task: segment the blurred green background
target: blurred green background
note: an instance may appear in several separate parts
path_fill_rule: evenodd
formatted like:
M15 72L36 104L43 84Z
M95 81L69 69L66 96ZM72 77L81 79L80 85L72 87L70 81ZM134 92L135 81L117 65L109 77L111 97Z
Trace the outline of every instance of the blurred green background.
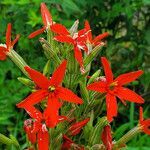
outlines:
M64 24L69 29L75 20L79 18L81 28L83 27L85 19L89 20L94 35L107 31L112 35L107 40L107 47L104 48L99 56L93 63L95 64L93 70L100 68L99 57L103 55L107 57L111 61L113 70L116 76L119 74L140 69L144 70L144 75L137 81L129 85L137 92L143 96L145 100L144 108L145 112L144 111L145 118L150 116L150 42L150 25L148 24L150 20L150 0L42 0L0 0L0 43L5 43L5 34L7 23L11 22L13 26L13 37L18 33L22 35L18 43L15 47L15 49L27 62L31 66L36 69L41 70L46 62L40 43L38 41L39 36L30 40L26 37L33 31L40 28L42 26L42 22L40 12L40 3L45 2L51 13L54 21ZM27 116L24 111L16 108L14 105L28 95L29 89L22 85L16 78L22 75L22 74L18 68L8 59L5 61L0 63L0 133L7 135L11 134L18 138L24 147L25 135L22 128L23 121ZM119 105L119 115L113 125L115 140L119 139L127 131L137 124L138 118L138 107L132 103L128 103L128 106ZM128 145L129 150L139 149L143 150L146 149L150 149L150 139L147 135L141 134L133 139ZM1 144L0 149L4 149ZM9 149L13 150L15 148L11 147Z

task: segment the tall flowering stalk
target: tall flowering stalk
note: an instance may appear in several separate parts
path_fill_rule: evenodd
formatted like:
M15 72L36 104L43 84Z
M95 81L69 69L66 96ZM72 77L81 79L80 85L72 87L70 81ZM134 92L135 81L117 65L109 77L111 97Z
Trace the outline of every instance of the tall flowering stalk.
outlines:
M18 41L19 37L18 34L15 40L11 41L11 23L8 24L6 34L6 44L0 44L0 60L4 61L8 56L15 63L28 78L18 77L19 82L20 81L26 86L31 87L31 92L24 100L19 102L16 106L25 110L29 117L29 118L24 121L24 134L26 134L28 145L27 149L30 150L87 150L95 149L100 150L111 150L120 149L125 146L127 142L140 132L150 134L149 125L150 127L150 119L144 120L142 107L140 107L140 117L139 124L116 141L112 135L111 124L117 116L118 112L117 98L121 100L122 103L126 105L126 101L142 104L144 100L140 95L128 88L124 87L127 84L137 79L143 74L142 70L135 71L123 74L114 79L110 64L106 57L100 57L104 72L104 76L100 75L101 71L97 70L93 75L89 76L94 58L99 54L101 49L107 43L103 40L110 34L107 32L100 34L96 37L92 36L92 30L88 21L85 21L84 28L78 31L78 27L79 21L77 20L69 30L64 25L53 22L52 16L45 4L46 3L41 3L41 14L43 22L43 27L29 35L29 39L46 32L47 34L47 39L41 38L39 40L42 45L47 61L42 73L32 68L32 66L28 66L21 56L13 49L14 44ZM13 144L19 149L21 148L17 140L13 137L8 138L0 133L0 142L10 145ZM52 61L54 67L53 74L50 70L50 65ZM105 116L100 115L102 111ZM106 102L106 109L103 107Z

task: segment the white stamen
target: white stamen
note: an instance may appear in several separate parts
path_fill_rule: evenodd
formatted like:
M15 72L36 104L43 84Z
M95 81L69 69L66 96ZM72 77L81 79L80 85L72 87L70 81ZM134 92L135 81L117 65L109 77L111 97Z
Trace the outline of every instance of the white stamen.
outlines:
M6 44L2 44L1 42L0 46L3 47L7 48Z

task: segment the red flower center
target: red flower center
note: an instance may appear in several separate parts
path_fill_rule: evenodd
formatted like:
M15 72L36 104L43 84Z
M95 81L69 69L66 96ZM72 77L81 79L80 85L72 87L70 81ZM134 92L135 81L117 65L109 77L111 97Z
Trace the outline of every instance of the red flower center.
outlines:
M119 84L116 82L112 82L109 86L109 90L114 90L114 88Z

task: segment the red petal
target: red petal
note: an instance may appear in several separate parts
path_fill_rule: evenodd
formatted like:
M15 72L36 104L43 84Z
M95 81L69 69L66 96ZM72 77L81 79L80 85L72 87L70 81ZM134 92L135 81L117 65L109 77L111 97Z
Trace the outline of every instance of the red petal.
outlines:
M24 129L28 137L29 141L33 144L37 143L36 142L36 133L34 133L32 132L33 126L33 124L32 119L28 119L24 121Z
M83 42L78 42L78 47L81 49L85 50L86 54L88 51L88 49L86 44L82 41Z
M43 22L45 27L50 27L48 26L53 24L53 22L52 17L48 9L45 4L46 3L41 3L41 13Z
M58 67L54 72L49 82L49 85L57 86L60 85L64 77L66 69L67 63L67 62L65 59Z
M29 105L31 106L28 105L28 106L24 108L28 114L29 114L31 118L33 118L37 120L41 120L43 116L41 112L33 106Z
M114 116L115 118L117 115L117 109L118 111L117 105L117 101L115 96L110 94L108 94L106 95L106 99L107 113L107 118L109 122L112 122Z
M32 129L28 127L26 127L26 133L29 141L33 144L37 143L36 142L36 134L34 133L32 133Z
M107 32L104 33L99 35L95 37L92 43L95 45L96 45L96 43L109 36L109 33Z
M57 124L59 121L59 111L58 113L60 106L61 108L61 105L59 101L58 103L58 99L54 97L51 97L51 95L48 99L48 103L47 107L44 112L44 117L46 121L46 125L51 128L54 128Z
M144 99L139 95L135 93L135 92L130 90L130 89L122 87L119 87L117 91L116 96L121 99L126 100L133 102L140 103L144 103Z
M37 135L38 145L38 150L49 150L49 134L47 130L43 129L44 128L45 128L47 127L43 127L44 125L42 127L42 128L38 133Z
M102 137L103 144L104 143L106 150L112 150L112 141L111 128L108 124L107 126L105 126L103 131L102 134L101 138Z
M75 143L69 138L65 135L63 135L63 143L61 149L62 150L69 150L71 148L71 144Z
M24 67L25 69L28 73L31 78L35 83L37 86L43 89L48 89L49 85L49 80L41 73L27 66Z
M59 120L58 118L59 122L62 122L67 120L69 119L65 116L59 116Z
M28 37L30 39L35 37L40 34L41 34L45 31L45 27L42 28L37 30L31 33Z
M139 113L140 115L139 120L140 124L143 120L143 109L140 105Z
M69 102L72 102L78 104L82 104L83 102L83 100L76 95L70 90L66 88L60 87L58 90L58 96L59 98Z
M74 46L74 52L75 58L79 64L81 68L85 68L83 66L83 62L82 53L80 49L76 46L75 48Z
M31 105L34 105L38 103L44 99L45 97L46 99L46 97L49 93L45 90L39 90L35 92L30 95L25 99L21 102L16 105L18 108L27 108Z
M16 44L20 37L19 33L13 41L12 41L11 45L12 47Z
M85 28L87 32L87 38L91 43L92 41L92 35L90 25L88 21L86 19L85 24Z
M5 53L6 49L5 48L2 48L0 47L0 60L5 60L7 56L6 56L6 52ZM2 52L1 50L3 50ZM5 51L4 50L5 50Z
M105 57L101 57L101 61L104 69L106 80L108 83L114 82L113 81L113 75L110 65L108 61Z
M78 31L78 37L83 37L84 36L86 32L85 29L82 29Z
M148 120L144 120L142 123L143 127L143 131L147 134L150 135L150 119L146 119Z
M42 126L42 123L40 123L44 120L43 119L42 117L40 120L35 119L33 124L33 128L32 132L34 133L38 133Z
M7 48L6 48L2 46L0 46L0 53L3 53L8 51Z
M106 82L100 81L98 82L96 82L89 85L87 87L88 90L96 91L102 93L106 92Z
M69 130L70 131L72 136L74 136L80 133L81 129L89 122L90 118L88 118L82 121L78 122L77 122L70 127Z
M74 44L74 40L69 36L59 35L57 36L56 37L55 35L54 40L65 43Z
M70 34L68 30L67 31L66 27L61 24L53 24L55 25L51 25L51 30L56 33L60 35L69 35Z
M132 72L124 74L121 75L116 78L115 81L119 81L118 82L119 85L123 85L131 82L135 80L144 73L142 72L144 71L140 70L138 71Z
M7 26L6 37L6 42L7 48L8 50L11 46L11 24L10 22Z

